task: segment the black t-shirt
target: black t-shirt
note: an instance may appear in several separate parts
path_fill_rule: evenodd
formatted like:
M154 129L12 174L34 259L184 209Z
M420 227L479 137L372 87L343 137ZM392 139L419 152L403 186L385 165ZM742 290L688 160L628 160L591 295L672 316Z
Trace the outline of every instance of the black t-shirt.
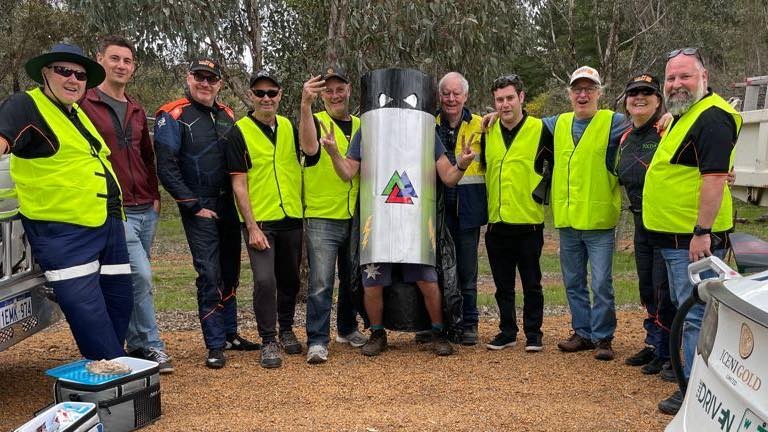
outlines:
M224 139L223 137L227 169L230 174L241 173L247 173L252 168L252 164L243 135L238 126L234 126L226 132ZM303 219L287 217L278 221L259 222L260 229L275 231L301 228ZM295 126L292 126L293 141L294 141L297 160L300 164L304 158L304 166L314 166L319 161L320 153L319 151L313 156L304 155L300 147L298 137L298 132ZM249 111L247 118L254 122L273 144L276 145L278 124L276 122L274 129L254 118Z
M39 112L31 97L25 93L21 92L13 95L4 101L0 107L0 135L10 143L10 150L16 157L28 159L50 157L57 153L60 143ZM123 219L118 183L105 167L108 197L106 202L108 215ZM55 101L52 101L65 115L88 141L91 147L97 152L101 149L101 144L85 127L80 121L75 108L68 110Z
M341 120L331 117L336 125L342 132L347 140L347 142L351 142L353 124L352 120ZM314 121L318 139L325 135L322 131L319 120L313 116Z
M698 168L701 174L724 174L730 171L730 155L736 143L738 135L735 122L730 114L717 107L710 107L702 113L691 127L682 143L672 159L672 163ZM688 249L692 234L670 234L649 232L649 240L656 246L662 248ZM728 240L726 232L717 232L712 235L713 250L727 247ZM705 97L709 97L713 93L709 92ZM670 130L676 126L674 122Z
M658 117L654 116L643 125L632 129L625 134L616 153L616 161L613 172L618 177L620 184L624 186L630 203L630 210L638 215L642 210L642 195L645 177L661 138L656 128Z

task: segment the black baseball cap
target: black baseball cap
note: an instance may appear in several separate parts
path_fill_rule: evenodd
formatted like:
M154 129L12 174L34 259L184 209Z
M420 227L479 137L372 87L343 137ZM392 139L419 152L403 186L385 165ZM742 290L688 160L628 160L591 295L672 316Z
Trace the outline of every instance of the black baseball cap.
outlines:
M279 88L281 88L278 80L274 76L274 75L265 70L258 70L251 75L249 82L249 87L253 87L259 80L265 79L270 81L274 84Z
M649 74L642 74L631 78L627 84L625 89L625 93L628 91L639 88L649 88L653 90L661 97L662 93L660 88L660 84L659 79L654 76Z
M221 71L219 66L216 62L211 59L207 58L200 58L191 62L189 68L189 72L205 71L211 73L220 78L222 77Z
M337 64L333 64L326 66L323 70L322 79L327 80L331 78L337 78L346 83L349 83L349 79L347 77L345 70Z

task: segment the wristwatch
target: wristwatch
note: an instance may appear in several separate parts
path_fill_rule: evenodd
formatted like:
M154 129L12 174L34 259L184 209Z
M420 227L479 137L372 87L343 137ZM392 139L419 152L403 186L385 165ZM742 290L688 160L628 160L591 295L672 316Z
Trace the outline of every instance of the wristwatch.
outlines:
M711 234L712 230L711 228L705 228L699 225L694 226L693 235L695 236L699 236Z

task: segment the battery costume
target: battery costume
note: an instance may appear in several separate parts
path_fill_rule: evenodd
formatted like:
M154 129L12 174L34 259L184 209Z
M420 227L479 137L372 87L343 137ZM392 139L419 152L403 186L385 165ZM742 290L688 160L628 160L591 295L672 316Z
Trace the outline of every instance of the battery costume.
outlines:
M11 175L16 185L22 222L34 256L45 275L67 320L81 354L88 359L110 359L125 355L123 345L133 306L131 275L124 230L120 188L108 157L110 151L92 123L77 104L67 106L47 95L42 87L14 94L0 106L0 135L11 145ZM84 56L80 47L57 43L48 53L30 59L25 66L28 77L51 89L40 70L54 62L72 62L84 67L87 75L86 88L93 88L103 81L106 73L99 64Z
M348 156L354 159L355 147L363 161L360 172L360 211L354 221L351 245L353 260L353 296L359 303L358 310L363 311L363 278L374 279L384 286L384 307L383 326L391 330L408 331L428 330L432 326L419 289L410 281L436 279L442 293L443 320L447 330L455 337L461 334L462 300L457 283L454 245L444 221L443 184L436 181L435 162L442 145L435 137L435 92L432 78L415 70L385 69L370 72L361 79L361 131L353 139Z

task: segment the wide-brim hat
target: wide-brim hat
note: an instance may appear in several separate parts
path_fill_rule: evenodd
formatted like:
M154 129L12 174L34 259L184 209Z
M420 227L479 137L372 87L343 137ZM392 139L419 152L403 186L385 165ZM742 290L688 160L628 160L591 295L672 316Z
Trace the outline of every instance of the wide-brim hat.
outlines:
M102 83L106 75L104 68L95 61L85 56L83 51L79 46L63 43L57 43L48 52L28 60L25 65L25 69L29 78L40 84L44 84L42 73L42 68L56 61L62 61L75 63L84 67L87 75L86 88L92 88Z

